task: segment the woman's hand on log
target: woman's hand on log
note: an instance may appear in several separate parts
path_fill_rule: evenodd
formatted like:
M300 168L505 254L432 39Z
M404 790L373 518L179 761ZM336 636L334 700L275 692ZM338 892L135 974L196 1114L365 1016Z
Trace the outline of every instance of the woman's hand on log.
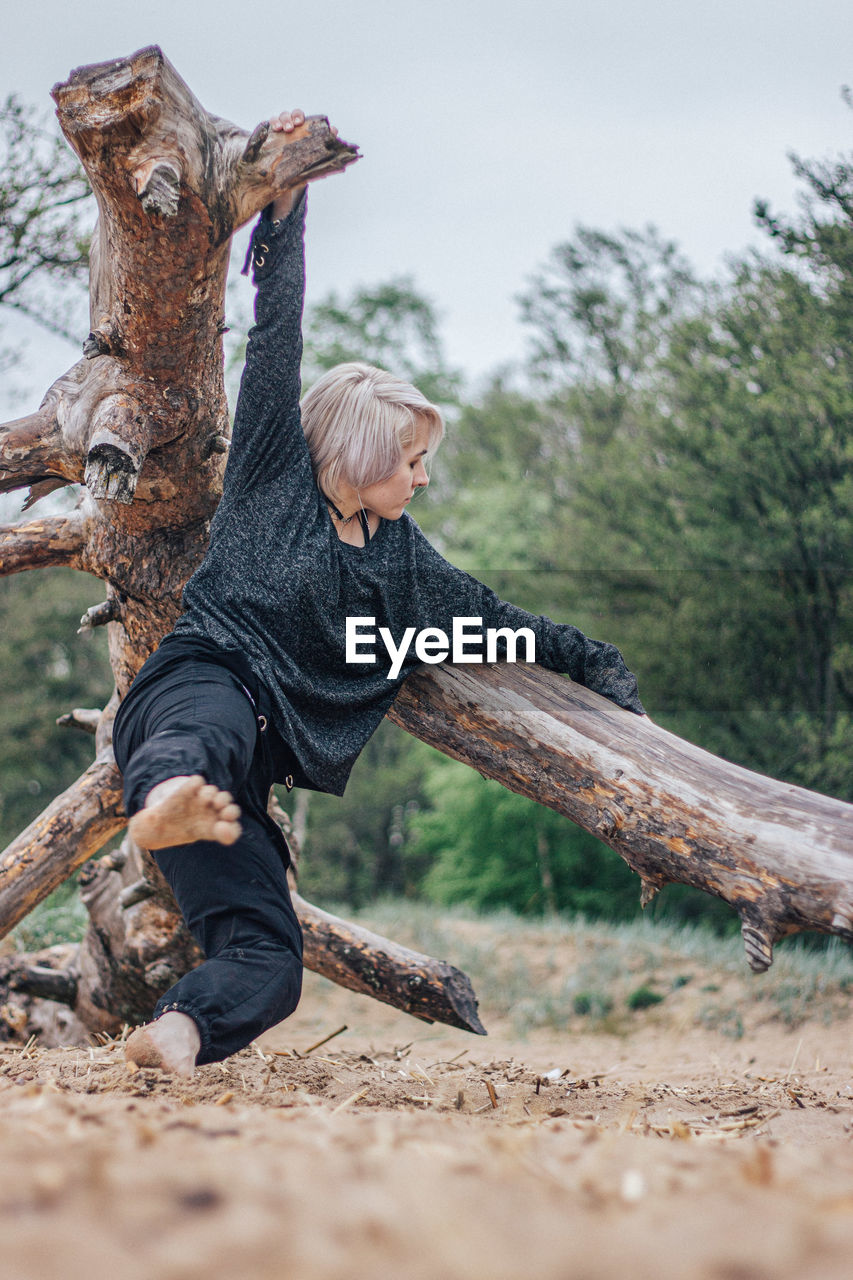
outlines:
M297 128L304 124L305 120L305 116L304 111L300 108L296 108L291 111L286 110L271 118L270 123L271 132L280 132L291 133Z
M291 135L305 123L305 114L301 108L296 108L291 111L284 110L270 119L270 129L272 133L283 133ZM285 218L291 211L294 205L300 197L304 189L304 185L284 191L273 203L272 218L278 220Z
M270 119L270 127L272 132L280 132L291 133L305 123L305 114L301 108L296 108L291 111L283 111ZM333 136L337 136L338 132L337 128L330 126L330 130Z
M300 108L295 108L291 111L285 110L272 117L270 121L270 129L272 133L283 133L291 136L305 124L305 112ZM272 216L275 221L287 216L300 197L304 189L304 184L284 192L275 201L273 205ZM332 126L331 131L333 136L337 136L337 129Z

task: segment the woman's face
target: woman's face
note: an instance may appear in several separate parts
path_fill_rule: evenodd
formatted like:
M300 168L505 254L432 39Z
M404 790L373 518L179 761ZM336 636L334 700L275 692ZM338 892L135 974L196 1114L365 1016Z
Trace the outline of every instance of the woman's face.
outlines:
M429 481L424 462L429 446L429 426L424 422L418 421L412 440L404 446L400 463L392 475L381 481L362 488L358 495L365 510L388 520L398 520L417 490L427 486Z

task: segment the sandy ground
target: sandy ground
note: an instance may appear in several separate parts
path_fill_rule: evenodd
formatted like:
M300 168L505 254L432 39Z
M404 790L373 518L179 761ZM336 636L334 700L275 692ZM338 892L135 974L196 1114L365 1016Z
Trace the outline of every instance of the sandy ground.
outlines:
M226 1064L201 1068L191 1083L124 1066L121 1044L46 1050L33 1045L0 1048L0 1212L3 1224L0 1276L16 1280L124 1278L183 1280L199 1277L397 1278L409 1280L598 1280L621 1276L636 1280L850 1280L853 1267L853 1024L818 1008L793 1031L770 1019L734 1039L697 1023L687 999L634 1013L616 1032L538 1029L519 1039L507 1017L486 1014L488 1039L425 1025L309 976L303 1004L293 1019ZM311 1048L346 1022L347 1030Z

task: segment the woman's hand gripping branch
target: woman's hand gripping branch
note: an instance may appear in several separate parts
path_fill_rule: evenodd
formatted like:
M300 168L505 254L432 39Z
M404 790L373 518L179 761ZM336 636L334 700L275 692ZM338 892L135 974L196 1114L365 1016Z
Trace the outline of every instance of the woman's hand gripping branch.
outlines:
M276 133L280 132L291 136L297 133L305 125L305 115L303 109L296 108L291 111L286 110L271 118L270 123L271 132ZM284 191L273 203L272 216L274 220L280 220L287 216L298 201L305 188L305 184ZM337 136L338 131L334 126L331 131L333 135Z

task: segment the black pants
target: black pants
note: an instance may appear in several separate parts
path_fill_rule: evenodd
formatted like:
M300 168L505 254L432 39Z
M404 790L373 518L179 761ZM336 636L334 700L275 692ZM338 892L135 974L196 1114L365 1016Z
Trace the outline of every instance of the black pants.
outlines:
M241 809L242 836L230 847L209 840L155 851L153 855L170 885L189 929L207 959L177 982L158 1002L153 1016L177 1009L195 1020L202 1040L198 1063L221 1061L294 1011L301 993L302 939L285 876L290 857L282 833L265 811L270 787L283 765L271 731L266 729L258 687L248 690L234 672L205 656L199 658L178 644L165 644L146 663L121 706L115 722L113 740L116 759L124 775L125 806L129 817L140 809L154 784L176 775L197 774L233 794Z

